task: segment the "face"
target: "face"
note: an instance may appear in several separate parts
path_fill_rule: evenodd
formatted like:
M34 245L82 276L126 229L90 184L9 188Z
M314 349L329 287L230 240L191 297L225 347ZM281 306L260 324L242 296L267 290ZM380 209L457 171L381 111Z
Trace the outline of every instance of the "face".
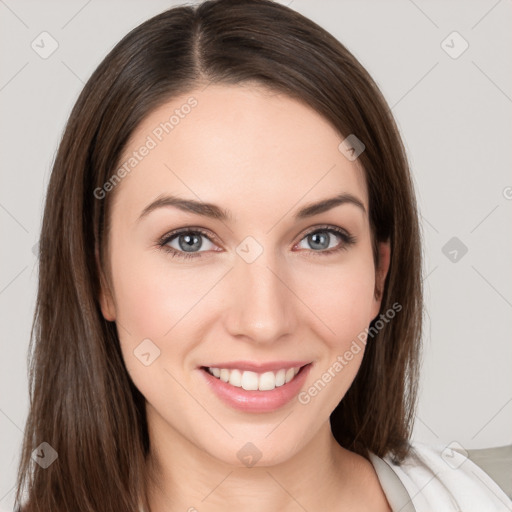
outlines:
M119 165L127 164L120 183L103 189L116 197L112 205L108 249L111 271L111 291L104 287L100 298L104 317L117 325L124 360L131 378L146 399L150 435L178 441L226 463L242 466L244 453L257 448L260 465L280 463L300 451L328 423L331 412L346 393L358 371L364 352L364 343L356 340L379 312L380 303L375 290L383 284L389 261L389 246L381 243L382 266L376 270L373 261L365 176L357 160L350 162L338 148L343 139L322 116L294 99L254 86L210 86L178 97L154 111L136 130ZM315 209L313 205L337 197L342 199Z

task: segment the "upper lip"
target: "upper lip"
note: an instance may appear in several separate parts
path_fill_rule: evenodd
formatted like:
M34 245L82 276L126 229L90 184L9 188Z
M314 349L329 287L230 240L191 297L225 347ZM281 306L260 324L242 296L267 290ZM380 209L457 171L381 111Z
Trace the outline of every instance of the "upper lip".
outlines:
M283 369L287 369L295 367L301 367L310 363L312 361L277 361L262 363L247 361L233 361L229 362L222 362L203 366L207 368L232 369L236 369L244 371L252 371L258 373L262 373L270 371L277 371Z

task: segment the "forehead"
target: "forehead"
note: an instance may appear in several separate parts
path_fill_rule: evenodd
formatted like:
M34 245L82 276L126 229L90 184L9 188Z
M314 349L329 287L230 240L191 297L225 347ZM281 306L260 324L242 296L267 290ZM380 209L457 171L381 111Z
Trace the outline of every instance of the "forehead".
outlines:
M301 203L307 203L342 193L351 193L358 197L367 209L367 193L364 172L358 161L349 161L338 148L343 138L328 121L310 107L286 95L253 85L211 85L203 89L194 90L166 102L144 119L134 132L118 165L125 167L124 179L116 186L116 200L125 215L133 217L143 209L146 204L162 194L170 193L214 203L221 203L237 218L271 210L277 215Z

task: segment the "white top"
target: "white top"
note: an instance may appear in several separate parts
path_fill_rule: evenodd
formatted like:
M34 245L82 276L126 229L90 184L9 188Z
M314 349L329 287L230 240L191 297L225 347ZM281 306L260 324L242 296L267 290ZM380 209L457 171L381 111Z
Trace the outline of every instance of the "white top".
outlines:
M370 459L375 469L382 487L393 512L512 512L512 501L491 477L472 461L457 451L440 445L434 446L413 442L411 451L401 465L395 465L388 454L382 459L370 453Z

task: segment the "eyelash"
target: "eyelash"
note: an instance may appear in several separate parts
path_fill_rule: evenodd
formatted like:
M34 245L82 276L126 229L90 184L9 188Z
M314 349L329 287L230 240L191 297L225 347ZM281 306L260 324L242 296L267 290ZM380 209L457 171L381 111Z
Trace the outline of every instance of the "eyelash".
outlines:
M177 236L181 234L188 233L200 234L212 241L209 233L200 228L187 227L168 233L158 240L157 244L158 248L174 257L186 259L201 257L201 252L193 253L188 253L177 250L167 245L171 241ZM319 251L309 250L315 256L327 256L344 250L348 250L350 246L356 243L357 239L343 230L339 228L329 225L316 227L305 233L299 242L309 235L319 232L326 232L337 235L342 239L341 245L327 250Z

